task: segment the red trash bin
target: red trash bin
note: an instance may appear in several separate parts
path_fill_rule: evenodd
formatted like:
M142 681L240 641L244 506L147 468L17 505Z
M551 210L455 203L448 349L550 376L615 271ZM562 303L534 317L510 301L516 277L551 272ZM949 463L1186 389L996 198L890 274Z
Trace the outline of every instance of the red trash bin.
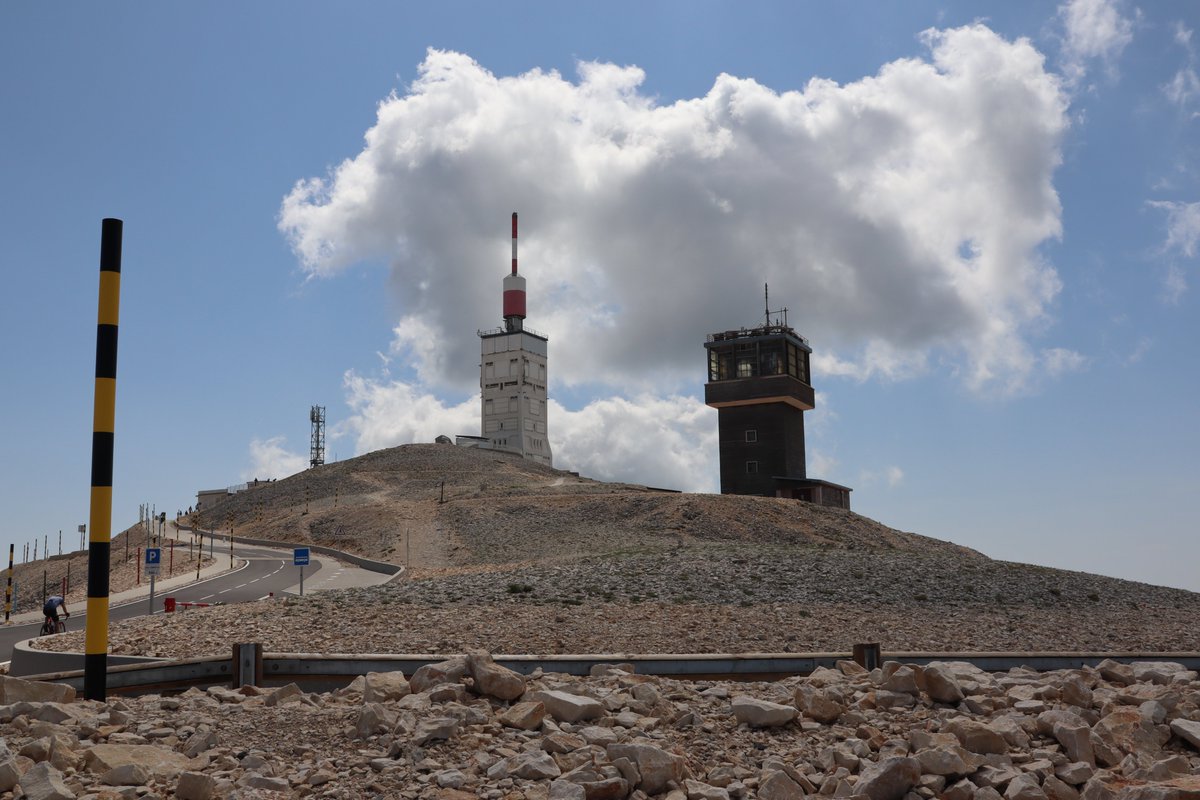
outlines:
M175 612L176 608L176 601L174 597L164 597L164 609L165 613L171 613Z

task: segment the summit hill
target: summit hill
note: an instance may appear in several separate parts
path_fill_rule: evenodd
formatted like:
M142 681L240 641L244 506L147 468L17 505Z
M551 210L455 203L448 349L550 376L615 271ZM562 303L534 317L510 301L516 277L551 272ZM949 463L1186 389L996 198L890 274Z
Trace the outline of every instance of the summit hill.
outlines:
M273 652L454 653L480 648L499 653L583 653L846 652L854 642L880 642L886 651L1032 651L1173 652L1194 650L1194 632L1200 625L1200 594L1060 569L993 560L968 548L891 528L849 511L784 499L678 493L634 485L596 481L499 453L433 443L386 449L248 488L206 508L197 523L246 537L329 546L409 567L399 579L380 586L208 609L200 626L193 615L161 615L150 635L140 620L113 627L113 653L181 656L229 652L230 631Z
M378 560L408 565L417 570L559 559L616 552L721 543L804 546L852 550L936 552L971 562L985 558L976 552L939 540L899 531L849 511L783 499L724 495L690 494L630 484L597 481L503 453L443 444L412 444L386 449L305 471L280 481L251 483L245 491L232 494L197 517L201 528L232 529L239 536L328 546Z

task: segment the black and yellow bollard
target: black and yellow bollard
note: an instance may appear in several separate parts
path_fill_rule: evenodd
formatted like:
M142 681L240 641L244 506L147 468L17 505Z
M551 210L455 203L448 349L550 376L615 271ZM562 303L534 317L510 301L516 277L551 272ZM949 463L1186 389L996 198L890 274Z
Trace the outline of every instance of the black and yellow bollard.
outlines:
M9 561L8 563L6 595L5 606L5 624L8 625L11 621L10 617L12 608L12 590L13 568L15 544L10 543Z
M110 557L116 381L122 235L123 225L121 220L108 218L102 221L92 454L87 595L87 614L85 640L84 697L89 700L105 701L106 697L106 681L109 611Z

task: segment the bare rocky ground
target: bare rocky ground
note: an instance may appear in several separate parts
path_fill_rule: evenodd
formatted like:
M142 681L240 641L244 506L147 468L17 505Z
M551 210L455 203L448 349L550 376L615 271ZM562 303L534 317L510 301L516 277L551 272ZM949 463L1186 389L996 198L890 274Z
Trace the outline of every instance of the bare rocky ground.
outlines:
M373 676L337 693L215 689L96 703L0 705L0 732L16 756L0 759L28 797L376 797L500 800L786 800L815 795L901 799L1200 798L1200 680L1178 664L989 675L957 662L926 669L892 663L867 675L849 665L775 683L684 682L613 672L582 679L536 674L527 685L479 661L411 677ZM881 641L884 652L1021 651L1179 652L1193 650L1200 619L1200 594L1080 573L997 561L957 545L891 529L850 512L775 499L685 495L592 481L496 454L419 444L371 454L233 495L200 520L245 536L330 545L412 566L405 580L367 590L336 591L112 625L112 652L173 657L228 654L233 642L258 642L272 652L569 653L847 652L854 642ZM38 646L83 650L81 633L41 639ZM35 793L26 783L57 777L62 793Z
M1017 669L994 676L961 662L916 666L890 662L869 673L850 661L809 676L768 683L680 682L599 666L589 678L537 673L525 679L478 654L423 667L407 680L401 673L373 673L333 693L305 693L296 687L190 690L174 697L148 696L73 702L70 689L4 678L0 720L0 789L5 797L113 800L120 798L405 798L409 800L647 800L797 800L804 797L858 797L873 800L1038 800L1179 799L1200 796L1200 682L1196 673L1170 661L1130 666L1108 661L1096 668L1039 673Z

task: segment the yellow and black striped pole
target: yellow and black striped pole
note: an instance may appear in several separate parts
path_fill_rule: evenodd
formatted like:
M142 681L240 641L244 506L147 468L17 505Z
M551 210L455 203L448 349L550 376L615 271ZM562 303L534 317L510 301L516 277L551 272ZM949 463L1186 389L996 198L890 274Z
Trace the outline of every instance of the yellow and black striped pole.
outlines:
M15 544L10 543L10 547L8 567L5 607L5 625L10 624L10 620L12 605L12 585Z
M90 700L104 701L106 697L106 681L109 613L110 559L116 380L122 235L122 220L106 218L102 222L92 453L86 631L85 650L84 697Z

